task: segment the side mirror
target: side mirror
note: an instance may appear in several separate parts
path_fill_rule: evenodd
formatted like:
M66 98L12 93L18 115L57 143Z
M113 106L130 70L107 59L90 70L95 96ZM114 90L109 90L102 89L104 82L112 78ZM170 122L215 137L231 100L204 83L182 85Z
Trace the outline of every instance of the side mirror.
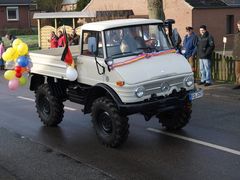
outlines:
M94 37L89 37L88 40L88 51L92 53L93 54L95 54L97 49L97 45L96 38Z
M172 35L172 24L176 23L175 22L175 20L173 19L167 19L164 21L164 25L168 27L169 33L170 38Z

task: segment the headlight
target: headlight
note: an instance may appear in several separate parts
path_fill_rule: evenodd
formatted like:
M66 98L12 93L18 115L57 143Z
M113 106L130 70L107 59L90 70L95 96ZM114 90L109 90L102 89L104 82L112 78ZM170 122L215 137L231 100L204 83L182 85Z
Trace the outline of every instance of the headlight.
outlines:
M165 92L169 91L170 87L168 83L167 82L163 82L161 85L161 92Z
M145 88L143 87L138 87L135 91L135 95L139 98L143 97L145 92Z
M189 76L185 78L184 81L185 86L189 87L193 86L194 82L194 77L193 76Z

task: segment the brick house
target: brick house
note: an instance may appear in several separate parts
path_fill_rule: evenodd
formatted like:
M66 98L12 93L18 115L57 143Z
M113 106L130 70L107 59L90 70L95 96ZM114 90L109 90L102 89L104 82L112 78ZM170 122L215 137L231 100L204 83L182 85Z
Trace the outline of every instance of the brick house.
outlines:
M1 0L0 3L0 30L3 31L9 29L27 29L31 28L31 23L30 10L31 0Z
M182 37L184 36L185 32L185 27L190 26L194 27L195 32L198 33L199 26L203 24L207 25L208 30L214 37L216 45L217 50L223 50L223 37L227 37L228 39L227 45L227 49L232 49L233 34L236 32L236 23L240 18L240 0L180 0L165 0L164 10L167 18L170 17L176 20L176 25L175 25L178 29Z
M178 30L182 38L185 34L185 26L193 26L197 34L199 26L203 24L207 25L209 32L214 36L216 44L216 49L222 50L223 46L223 38L225 35L228 39L227 45L227 49L231 49L232 47L233 34L236 32L235 24L240 18L240 0L163 0L164 11L166 18L171 18L176 20L175 26ZM92 0L86 7L83 11L95 11L122 10L127 10L131 9L135 15L131 17L148 17L147 0L134 0L128 1L118 0L114 0L114 4L111 0Z

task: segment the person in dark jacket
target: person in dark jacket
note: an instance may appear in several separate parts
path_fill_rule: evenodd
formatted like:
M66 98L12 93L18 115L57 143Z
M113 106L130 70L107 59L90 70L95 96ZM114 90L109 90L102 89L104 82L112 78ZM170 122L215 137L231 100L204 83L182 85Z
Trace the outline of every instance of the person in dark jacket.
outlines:
M75 29L73 29L71 35L70 34L70 39L69 44L72 45L79 45L79 41L80 37L79 34L78 36Z
M200 85L205 84L205 86L207 86L211 85L211 57L215 47L214 40L207 30L207 29L206 25L201 25L199 31L200 31L200 35L198 36L197 49L197 54L199 58L199 63L201 76L201 80L199 84Z
M192 68L193 73L195 71L194 56L195 51L194 53L194 51L197 46L197 35L193 32L193 28L189 26L185 28L187 33L184 37L183 44L183 54L190 64Z
M233 55L235 62L235 67L236 83L235 81L236 87L235 85L234 89L240 89L240 19L237 23L237 32L234 37L234 44L233 51Z

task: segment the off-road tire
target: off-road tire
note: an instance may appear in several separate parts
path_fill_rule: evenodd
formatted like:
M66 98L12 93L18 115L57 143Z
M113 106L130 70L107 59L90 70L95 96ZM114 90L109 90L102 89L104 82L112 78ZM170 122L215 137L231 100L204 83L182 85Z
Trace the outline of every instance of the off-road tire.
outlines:
M54 96L50 89L49 84L41 84L35 92L35 100L37 112L41 120L45 126L56 126L62 121L64 114L64 107L63 102L61 99Z
M163 124L161 125L166 128L166 130L172 131L173 130L179 130L183 128L183 127L187 125L191 117L192 109L192 105L191 101L190 101L186 99L182 108L176 109L172 111L168 111L160 114L160 115L156 116L159 118L159 122Z
M114 147L112 148L118 147L126 141L128 137L129 131L129 129L128 118L120 115L114 102L110 99L106 97L102 97L95 100L92 106L92 118L93 126L97 135L97 136L101 143L108 147Z

